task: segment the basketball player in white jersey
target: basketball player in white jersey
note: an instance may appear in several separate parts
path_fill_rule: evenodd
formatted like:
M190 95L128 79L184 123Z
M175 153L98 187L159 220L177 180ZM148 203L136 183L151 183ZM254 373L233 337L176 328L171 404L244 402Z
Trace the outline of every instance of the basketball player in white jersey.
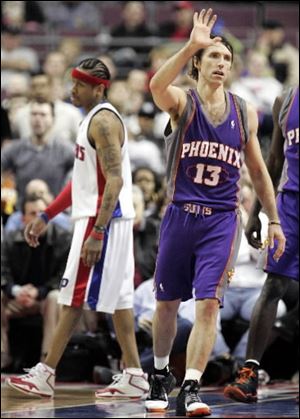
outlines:
M55 369L77 324L83 309L95 310L113 314L113 319L116 335L121 348L126 369L111 385L95 392L97 398L141 398L147 394L149 387L146 374L141 369L135 337L133 311L133 282L134 270L133 247L133 227L134 211L132 201L132 189L131 172L127 147L127 132L120 115L114 107L105 100L110 78L109 71L103 62L97 59L91 58L82 61L72 72L73 83L72 94L72 102L87 112L80 126L76 144L75 160L72 179L51 205L32 222L25 231L25 237L29 245L35 247L39 245L39 238L44 232L50 219L70 206L75 224L73 238L65 272L61 281L59 301L62 306L61 316L56 330L51 349L44 362L36 365L25 375L9 378L7 384L25 394L50 397L54 396Z

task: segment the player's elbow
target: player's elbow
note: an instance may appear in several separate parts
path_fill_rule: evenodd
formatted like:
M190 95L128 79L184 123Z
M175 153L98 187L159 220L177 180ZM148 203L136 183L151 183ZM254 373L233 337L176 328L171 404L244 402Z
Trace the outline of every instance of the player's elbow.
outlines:
M161 83L159 83L159 82L155 76L154 75L150 81L149 86L149 87L152 94L159 92L161 89Z

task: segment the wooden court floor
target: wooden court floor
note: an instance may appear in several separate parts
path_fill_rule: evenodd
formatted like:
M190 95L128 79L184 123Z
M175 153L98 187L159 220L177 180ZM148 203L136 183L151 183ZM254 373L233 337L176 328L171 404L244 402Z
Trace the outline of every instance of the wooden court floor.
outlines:
M1 418L125 418L157 418L161 417L172 418L176 417L175 406L175 399L178 389L173 390L170 398L171 402L170 408L166 414L150 414L145 412L143 401L99 401L94 398L95 389L100 387L92 384L57 384L56 393L54 400L23 397L5 385L2 376L1 393ZM299 418L299 406L296 400L299 389L298 385L287 383L278 383L262 387L259 391L259 403L251 404L238 403L223 397L223 387L205 387L201 388L202 400L211 406L212 414L210 418Z

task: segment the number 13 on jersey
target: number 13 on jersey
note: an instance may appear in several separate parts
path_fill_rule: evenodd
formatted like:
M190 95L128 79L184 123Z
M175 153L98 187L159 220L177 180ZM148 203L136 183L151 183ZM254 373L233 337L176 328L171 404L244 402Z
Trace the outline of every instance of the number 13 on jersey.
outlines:
M195 178L194 177L194 182L198 184L204 184L210 186L214 186L218 185L221 171L222 171L222 167L218 166L207 165L200 163L196 165L197 171Z

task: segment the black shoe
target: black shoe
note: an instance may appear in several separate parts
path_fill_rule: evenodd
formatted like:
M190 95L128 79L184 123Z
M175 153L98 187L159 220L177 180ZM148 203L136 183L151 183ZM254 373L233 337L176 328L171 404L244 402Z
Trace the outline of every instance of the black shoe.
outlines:
M238 375L234 382L225 387L224 392L225 396L240 402L248 403L252 403L257 401L258 376L258 371L254 368L243 367L238 373Z
M199 385L198 381L194 380L186 380L184 384L179 393L176 400L176 415L179 416L200 417L204 416L208 416L211 414L211 410L207 404L203 403L200 397L199 392L200 385Z
M145 406L148 412L163 412L169 407L168 395L174 388L176 384L176 379L171 372L167 376L159 375L152 375L150 379L150 387L149 394L145 402Z

